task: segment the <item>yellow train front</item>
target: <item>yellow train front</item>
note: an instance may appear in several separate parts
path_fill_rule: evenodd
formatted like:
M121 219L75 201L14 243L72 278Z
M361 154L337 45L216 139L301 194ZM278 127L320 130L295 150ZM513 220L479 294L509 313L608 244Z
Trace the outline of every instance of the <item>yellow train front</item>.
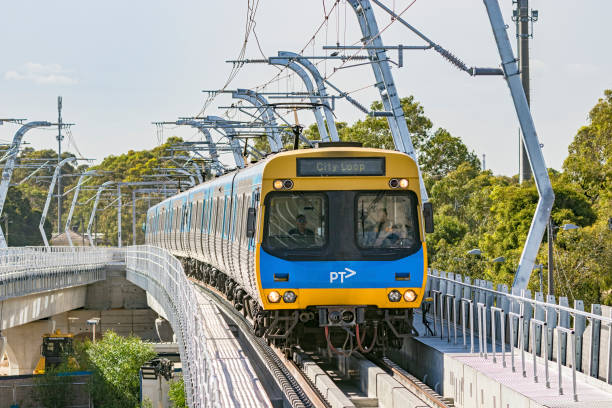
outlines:
M146 230L147 243L166 248L182 260L188 274L222 292L233 305L253 321L255 332L283 345L302 344L313 335L325 333L330 348L336 334L350 333L362 350L361 339L368 344L387 344L412 334L412 310L420 306L424 294L427 264L424 227L431 224L431 210L421 202L417 165L408 155L395 151L356 147L345 144L330 143L314 149L295 150L272 155L259 162L208 181L164 201L149 209Z
M319 327L341 326L360 327L378 325L377 330L391 330L396 338L411 334L411 308L419 307L424 294L427 263L418 174L415 162L408 156L399 152L362 148L335 147L295 151L278 155L264 167L262 181L262 217L259 224L256 264L263 308L268 311L277 310L299 311L283 317L291 324L297 319L301 322L314 321ZM276 322L277 336L286 335L287 326Z

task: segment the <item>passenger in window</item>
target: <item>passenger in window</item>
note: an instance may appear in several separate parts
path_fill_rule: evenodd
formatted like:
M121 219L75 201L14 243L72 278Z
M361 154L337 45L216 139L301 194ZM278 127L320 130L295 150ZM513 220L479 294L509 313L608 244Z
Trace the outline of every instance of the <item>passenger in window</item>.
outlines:
M391 234L392 229L390 220L388 218L388 213L386 208L382 207L377 209L376 216L377 216L377 220L375 228L375 246L379 246L386 237Z
M299 214L296 218L296 228L290 229L289 232L290 235L305 236L314 236L314 234L313 230L307 228L307 223L306 218L303 214Z

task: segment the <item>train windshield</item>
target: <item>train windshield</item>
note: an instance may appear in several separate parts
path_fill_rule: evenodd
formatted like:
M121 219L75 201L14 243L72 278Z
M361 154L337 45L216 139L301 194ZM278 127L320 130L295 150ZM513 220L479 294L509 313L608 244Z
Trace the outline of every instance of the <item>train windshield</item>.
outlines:
M283 193L276 195L272 195L267 204L268 221L266 227L266 245L269 250L297 250L322 248L327 242L327 196L319 193Z
M401 249L413 248L418 241L418 221L415 211L417 207L414 196L395 192L383 191L376 193L361 193L356 196L357 224L355 229L356 235L356 242L359 248L367 249L390 248Z

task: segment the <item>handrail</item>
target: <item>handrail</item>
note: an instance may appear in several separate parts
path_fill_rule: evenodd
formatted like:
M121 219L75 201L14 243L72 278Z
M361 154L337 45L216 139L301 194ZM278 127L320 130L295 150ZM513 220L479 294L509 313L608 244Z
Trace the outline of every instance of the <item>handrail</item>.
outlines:
M499 291L475 285L462 282L445 277L430 274L429 276L457 284L477 290L491 293L495 295L502 296L520 302L524 302L532 304L533 306L537 306L555 309L559 311L564 311L574 315L586 317L586 318L599 320L609 325L612 325L612 319L604 316L595 314L588 312L579 310L572 308L554 304L540 301L530 298Z
M207 343L204 325L205 317L197 302L197 296L194 288L187 278L179 260L166 250L158 247L143 245L141 246L130 246L125 249L127 270L142 276L154 283L163 295L158 300L167 313L169 321L177 337L183 368L183 374L188 406L195 407L219 406L219 392L218 383Z

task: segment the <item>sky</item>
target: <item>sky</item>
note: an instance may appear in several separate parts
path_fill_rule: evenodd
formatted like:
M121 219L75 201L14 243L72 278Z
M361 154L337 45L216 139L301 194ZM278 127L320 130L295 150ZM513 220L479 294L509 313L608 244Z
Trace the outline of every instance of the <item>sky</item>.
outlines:
M153 148L159 142L153 121L167 121L199 113L206 98L205 89L221 89L233 67L224 61L238 57L244 40L247 1L177 0L144 0L92 2L74 0L4 2L0 27L0 118L57 121L57 95L63 96L63 121L76 124L71 128L73 143L66 138L62 148L75 152L74 143L83 156L99 161L108 155ZM547 166L560 169L576 130L587 123L588 113L606 89L612 89L612 53L608 52L612 29L607 20L612 13L611 1L531 0L530 6L540 12L531 46L531 95L533 116ZM404 55L404 67L392 70L400 96L414 95L436 127L443 127L460 138L480 157L485 153L487 166L496 174L512 175L518 173L518 123L507 86L501 77L472 77L460 71L432 51L407 51ZM272 56L281 50L299 52L308 43L303 55L325 55L322 44L354 44L361 38L354 12L341 0L311 42L312 36L336 1L261 0L255 16L255 29L246 46L245 58ZM470 66L498 67L500 61L484 6L481 0L418 0L401 16ZM366 105L379 98L370 66L361 66L332 71L337 62L319 63L320 71L344 91ZM273 78L279 70L266 64L249 64L242 67L227 89L253 88ZM420 39L375 7L379 28L387 27L381 37L386 45L423 45ZM56 130L32 130L24 139L35 148L57 148ZM241 117L234 109L220 108L234 102L229 95L220 95L207 107L205 114ZM353 123L364 115L345 101L336 102L336 120ZM272 83L265 91L303 91L300 81L294 77ZM512 44L516 45L511 0L499 0ZM200 137L193 129L165 127L163 137L177 135L194 141ZM0 142L10 142L18 126L6 123L0 127ZM383 0L390 7L402 12L413 0ZM315 122L311 111L300 111L298 120L305 125Z

